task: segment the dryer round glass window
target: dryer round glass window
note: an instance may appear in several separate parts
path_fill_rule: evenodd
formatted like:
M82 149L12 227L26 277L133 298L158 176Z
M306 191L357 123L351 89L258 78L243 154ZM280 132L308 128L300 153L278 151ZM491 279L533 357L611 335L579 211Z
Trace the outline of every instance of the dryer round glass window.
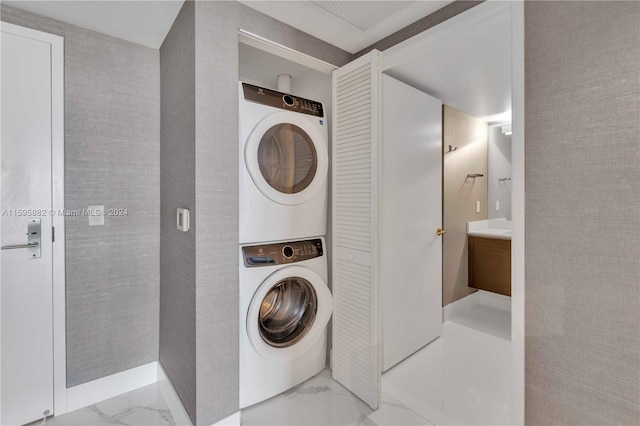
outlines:
M260 141L258 148L258 164L262 175L268 184L279 192L289 194L301 192L309 186L315 177L318 164L318 158L314 144L310 136L302 129L294 124L282 123L274 126L265 132Z
M300 277L291 277L279 281L268 291L261 304L258 319L258 326L261 337L268 345L278 348L285 348L293 345L302 339L311 328L315 320L318 306L318 299L314 288L309 281Z

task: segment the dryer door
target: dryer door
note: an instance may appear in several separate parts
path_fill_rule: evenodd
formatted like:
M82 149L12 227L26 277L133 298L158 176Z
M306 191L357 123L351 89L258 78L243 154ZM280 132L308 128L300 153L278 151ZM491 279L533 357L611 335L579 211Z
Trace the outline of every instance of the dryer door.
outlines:
M249 339L256 351L267 359L290 360L302 355L314 345L323 334L332 312L332 301L330 292L324 280L315 272L302 266L289 266L275 272L264 281L253 296L247 315L247 331Z
M310 199L320 188L327 178L328 156L326 142L320 132L308 118L298 113L281 111L270 115L256 125L249 137L245 149L245 164L254 182L263 194L273 201L285 205L293 205L300 204Z

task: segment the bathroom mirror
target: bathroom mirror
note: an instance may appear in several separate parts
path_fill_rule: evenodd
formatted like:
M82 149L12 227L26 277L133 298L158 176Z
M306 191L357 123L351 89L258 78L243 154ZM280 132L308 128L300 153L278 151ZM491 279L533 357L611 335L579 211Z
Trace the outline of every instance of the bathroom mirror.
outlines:
M502 122L489 125L488 144L488 219L504 218L511 221L512 177L511 144L511 122Z

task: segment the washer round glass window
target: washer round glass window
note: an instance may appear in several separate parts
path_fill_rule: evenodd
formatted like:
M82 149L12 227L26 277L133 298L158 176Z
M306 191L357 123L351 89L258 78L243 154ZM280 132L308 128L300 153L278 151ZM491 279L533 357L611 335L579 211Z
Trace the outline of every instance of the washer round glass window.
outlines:
M261 337L269 345L278 348L285 348L293 345L302 339L312 327L317 314L317 297L313 286L305 279L298 277L291 277L280 281L271 288L261 303L258 320L258 326Z
M310 185L314 178L317 168L317 154L312 139L304 130L294 124L284 123L271 127L261 138L258 148L258 162L261 173L267 183L279 192L291 194L301 192Z

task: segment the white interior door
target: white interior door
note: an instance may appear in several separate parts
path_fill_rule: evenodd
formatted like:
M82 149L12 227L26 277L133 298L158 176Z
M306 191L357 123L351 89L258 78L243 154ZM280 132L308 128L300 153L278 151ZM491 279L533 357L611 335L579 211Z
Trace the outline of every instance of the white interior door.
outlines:
M387 370L441 335L442 325L442 239L436 230L442 226L442 105L439 100L387 75L382 75L382 113L381 192L379 200L380 224L380 255L379 270L382 312L383 371Z
M53 348L52 233L52 115L52 70L51 47L49 43L13 33L3 23L1 42L1 177L1 239L2 243L1 260L1 424L11 425L28 423L42 417L44 412L53 413ZM35 220L40 220L40 229L28 226ZM35 241L39 241L38 247L20 247Z

